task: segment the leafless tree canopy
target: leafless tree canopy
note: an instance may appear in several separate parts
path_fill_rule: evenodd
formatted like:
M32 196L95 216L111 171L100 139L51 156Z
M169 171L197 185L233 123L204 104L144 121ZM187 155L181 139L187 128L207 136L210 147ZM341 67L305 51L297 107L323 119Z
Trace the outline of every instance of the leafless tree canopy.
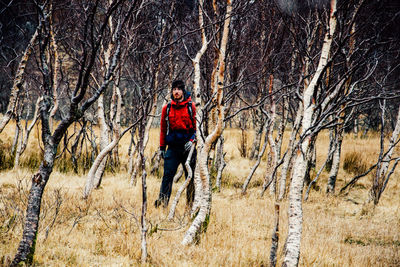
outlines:
M142 178L143 191L142 228L142 260L146 261L146 158L144 153L151 127L158 126L161 106L169 100L171 82L178 77L185 81L198 109L198 167L192 177L200 184L196 191L196 199L207 202L196 207L204 212L202 222L209 216L211 207L210 168L214 168L220 177L225 164L222 133L227 126L241 129L242 140L246 140L246 130L252 128L257 133L252 144L242 143L240 155L258 160L241 188L244 193L267 148L269 155L262 193L269 187L276 200L276 232L279 226L279 202L287 195L287 184L290 184L289 209L301 209L303 183L310 189L318 177L311 181L309 173L315 165L316 141L320 132L328 128L331 132L331 147L325 165L331 168L326 192L334 194L342 138L344 133L356 130L365 135L368 131L381 130L381 152L376 164L378 172L370 195L376 205L392 173L385 162L399 162L390 152L398 143L400 79L400 4L396 1L334 1L261 1L215 0L211 1L99 0L51 0L41 1L9 0L0 4L0 111L3 115L0 121L0 134L10 121L15 121L16 128L9 163L0 161L0 169L28 165L19 160L29 141L29 135L35 124L41 129L38 151L41 158L34 167L37 171L33 176L23 237L13 264L31 261L34 250L42 194L53 168L66 171L70 169L83 175L97 172L95 184L89 176L85 197L100 183L106 166L114 172L120 169L118 143L124 134L130 134L129 173L133 186L138 176ZM298 265L300 240L290 239L290 232L285 253L285 266ZM284 131L291 131L288 148L281 148ZM384 135L391 135L390 147L384 147ZM297 225L301 237L302 214L293 225ZM271 263L276 264L276 253L271 250ZM102 129L99 137L95 130L98 125ZM210 153L214 153L213 162L209 165ZM221 191L220 180L216 187ZM159 161L155 154L153 161Z

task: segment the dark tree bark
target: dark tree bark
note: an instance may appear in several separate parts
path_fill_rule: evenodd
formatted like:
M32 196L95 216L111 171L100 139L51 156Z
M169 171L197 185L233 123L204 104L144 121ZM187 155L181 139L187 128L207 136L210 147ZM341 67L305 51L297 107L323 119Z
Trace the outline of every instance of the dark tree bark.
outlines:
M84 115L86 111L98 98L108 86L112 78L120 53L120 36L117 32L118 45L113 54L112 61L101 85L92 95L79 106L83 100L88 87L90 74L93 69L101 40L104 38L103 34L106 27L109 16L118 8L122 5L123 1L118 1L112 3L108 8L106 14L103 19L96 41L90 50L90 57L86 60L81 61L81 70L77 85L71 97L70 110L68 114L58 125L52 134L49 127L50 112L52 105L52 87L49 66L51 62L47 56L46 49L48 45L49 35L48 20L42 29L39 47L41 68L43 79L44 98L40 105L40 115L42 127L42 139L44 146L44 156L38 172L32 178L32 183L29 195L22 239L20 242L18 249L11 266L16 266L23 262L29 265L33 263L33 257L37 240L38 229L40 216L40 209L43 193L53 168L58 146L68 128L73 122L78 120ZM90 19L86 21L85 28L93 24L95 15L98 10L98 6L94 5L91 9ZM121 28L125 23L134 5L132 5L119 25L119 33ZM41 15L45 17L46 11L43 6ZM88 56L85 52L82 56Z

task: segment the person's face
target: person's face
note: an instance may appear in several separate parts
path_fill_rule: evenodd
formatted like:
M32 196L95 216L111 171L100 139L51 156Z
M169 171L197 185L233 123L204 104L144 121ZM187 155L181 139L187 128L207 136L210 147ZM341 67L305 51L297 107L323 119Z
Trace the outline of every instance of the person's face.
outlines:
M174 100L179 102L183 100L183 91L179 88L175 87L177 88L173 88L172 93L172 94L174 98Z

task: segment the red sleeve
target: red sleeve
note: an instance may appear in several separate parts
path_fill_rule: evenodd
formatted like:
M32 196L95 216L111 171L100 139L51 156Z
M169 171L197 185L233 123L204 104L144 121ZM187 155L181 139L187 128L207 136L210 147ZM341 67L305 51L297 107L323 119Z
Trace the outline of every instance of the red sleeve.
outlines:
M192 101L192 109L193 121L192 119L193 123L194 133L190 140L191 141L193 142L196 138L197 123L196 118L196 108L194 103Z
M196 116L196 109L195 104L193 101L192 103L193 119L193 125L195 133L197 129L196 123L197 125Z
M165 149L166 145L165 139L167 130L167 123L165 117L166 119L166 113L167 105L165 105L162 109L161 119L160 124L160 148L161 148Z

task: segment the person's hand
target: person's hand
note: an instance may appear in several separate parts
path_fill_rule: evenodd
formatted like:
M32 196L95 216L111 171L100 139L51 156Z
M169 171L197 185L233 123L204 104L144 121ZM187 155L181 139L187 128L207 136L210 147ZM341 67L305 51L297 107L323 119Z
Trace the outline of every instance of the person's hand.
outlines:
M165 150L160 149L159 152L160 157L163 159L165 158Z
M184 148L185 152L186 152L190 151L191 147L192 147L193 143L192 141L188 141L184 146Z

